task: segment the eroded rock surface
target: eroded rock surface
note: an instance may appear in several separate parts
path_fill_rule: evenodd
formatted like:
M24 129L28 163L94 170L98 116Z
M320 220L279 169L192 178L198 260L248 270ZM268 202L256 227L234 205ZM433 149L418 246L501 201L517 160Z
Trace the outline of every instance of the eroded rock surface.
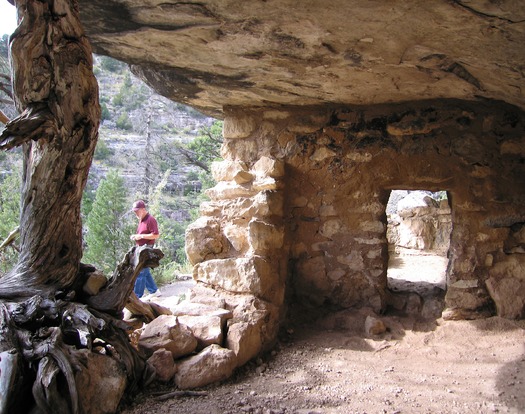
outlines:
M525 52L525 4L518 0L497 2L479 1L428 2L424 0L414 1L365 2L344 0L302 2L299 8L294 0L254 1L210 0L195 2L80 0L81 17L96 53L109 55L132 64L134 72L165 96L198 108L204 112L222 117L223 107L238 106L353 104L370 104L439 98L456 98L470 100L489 98L525 107L523 63ZM239 135L250 129L249 118L237 126Z

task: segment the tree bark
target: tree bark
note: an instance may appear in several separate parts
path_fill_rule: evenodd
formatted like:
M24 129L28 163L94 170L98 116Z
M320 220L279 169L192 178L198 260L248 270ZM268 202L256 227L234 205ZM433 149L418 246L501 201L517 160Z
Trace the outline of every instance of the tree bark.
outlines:
M24 164L20 222L20 253L18 263L12 271L0 279L0 400L0 414L15 412L93 412L93 408L81 405L92 398L79 398L85 390L77 389L77 373L87 374L90 384L102 380L100 372L91 373L85 361L86 350L117 361L129 392L153 378L144 359L132 346L127 333L129 327L122 319L122 311L131 293L137 274L146 265L154 268L163 255L158 249L132 249L105 287L97 296L85 297L81 287L94 267L81 263L82 249L81 199L98 136L100 113L97 82L93 74L91 49L80 24L76 0L16 0L19 24L10 41L15 102L21 115L8 122L0 138L0 148L6 150L19 146L23 146Z
M15 104L21 115L7 123L0 145L4 150L22 144L24 155L24 167L20 223L20 256L18 264L10 273L0 280L0 298L28 297L38 292L64 289L72 284L78 272L82 251L80 208L82 194L87 178L98 136L100 113L97 82L92 71L92 51L79 21L76 1L70 0L17 0L16 5L20 23L10 40Z

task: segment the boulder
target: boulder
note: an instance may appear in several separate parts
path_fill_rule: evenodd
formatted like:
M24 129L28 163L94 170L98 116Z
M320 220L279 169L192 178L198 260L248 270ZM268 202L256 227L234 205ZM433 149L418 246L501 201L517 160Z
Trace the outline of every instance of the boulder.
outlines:
M176 372L176 366L173 358L173 354L169 351L163 348L161 349L157 349L147 361L148 364L152 366L156 374L156 379L162 382L167 382L172 379Z
M226 320L232 318L232 312L229 310L217 307L212 305L208 305L203 303L192 302L188 301L184 301L172 308L173 315L178 316L218 316L221 320L221 324L224 324ZM218 303L224 303L224 300L218 300Z
M387 329L383 321L370 315L366 317L365 324L365 331L367 335L379 335L385 333Z
M272 263L263 257L254 255L246 258L233 258L209 260L198 264L194 270L194 278L198 281L211 285L219 287L230 292L238 293L251 294L261 298L269 300L276 299L279 294L276 290L277 273ZM228 278L223 276L228 274Z
M495 264L490 270L490 276L486 283L488 291L496 306L498 316L511 319L520 319L525 317L525 257L520 254L509 255L509 256Z
M143 331L140 336L138 344L140 350L150 357L156 350L164 348L172 353L174 359L187 355L193 352L197 347L198 342L188 327L178 322L177 317L173 315L161 315L148 324Z
M219 220L211 217L203 216L198 219L187 227L185 234L185 250L189 261L193 265L202 261L211 256L221 253L224 249L224 245Z
M214 344L206 348L198 354L183 360L177 363L177 372L175 375L175 382L178 388L183 389L189 389L201 387L219 381L229 378L232 374L236 366L236 357L232 350L226 349Z
M127 376L120 363L113 358L105 355L101 355L85 349L79 351L85 357L79 366L84 367L75 373L75 380L77 388L83 390L78 395L81 412L97 414L110 414L115 413L123 395L127 385Z
M179 322L189 327L198 342L198 346L197 349L203 349L210 345L214 344L221 345L224 337L222 327L224 325L220 316L208 315L203 315L199 316L179 316Z

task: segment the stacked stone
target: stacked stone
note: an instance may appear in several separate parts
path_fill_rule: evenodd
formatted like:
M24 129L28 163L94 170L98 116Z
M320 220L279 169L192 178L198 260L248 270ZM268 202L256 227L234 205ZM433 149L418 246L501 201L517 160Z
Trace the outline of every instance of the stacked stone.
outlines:
M189 260L194 266L193 276L198 285L193 291L192 301L209 302L211 297L220 297L224 302L224 306L232 311L232 318L228 320L224 345L235 353L236 366L242 365L273 343L276 337L281 308L284 300L284 282L282 266L287 264L281 260L284 243L283 210L283 187L284 165L282 161L268 156L261 156L252 161L232 159L232 153L226 153L224 161L212 163L212 173L217 185L206 192L210 199L201 206L201 217L188 228L186 234L186 252ZM255 127L253 123L242 120L238 123L228 119L224 130L225 140L234 139L237 146L242 146L245 141L240 138L248 137Z

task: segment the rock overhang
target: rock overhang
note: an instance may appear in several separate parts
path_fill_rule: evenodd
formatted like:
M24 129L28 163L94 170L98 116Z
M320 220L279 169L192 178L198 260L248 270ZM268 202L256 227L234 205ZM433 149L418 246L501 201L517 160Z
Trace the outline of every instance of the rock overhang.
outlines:
M255 1L207 0L198 2L115 0L79 1L82 22L96 53L112 56L130 64L134 72L164 96L220 118L224 107L246 106L363 105L443 98L467 100L494 99L525 109L525 4L517 0L499 2L479 1L454 1L438 2L394 0L390 2L334 0L328 2L280 0Z

